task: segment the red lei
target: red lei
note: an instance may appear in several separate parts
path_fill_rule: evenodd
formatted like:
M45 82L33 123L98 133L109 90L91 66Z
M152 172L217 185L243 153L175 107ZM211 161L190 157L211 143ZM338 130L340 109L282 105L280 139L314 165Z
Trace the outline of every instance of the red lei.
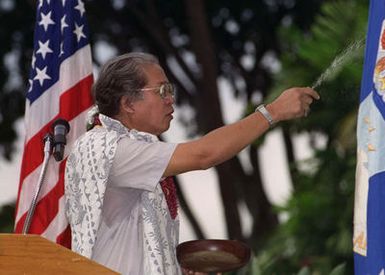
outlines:
M162 188L163 193L164 193L169 210L172 219L175 219L177 215L178 209L178 205L176 189L173 177L167 177L160 183Z

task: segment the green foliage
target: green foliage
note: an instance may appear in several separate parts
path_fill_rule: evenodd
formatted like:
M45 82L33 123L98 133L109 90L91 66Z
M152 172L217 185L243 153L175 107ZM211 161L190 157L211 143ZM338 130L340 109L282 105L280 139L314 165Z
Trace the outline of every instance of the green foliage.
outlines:
M334 268L330 274L331 275L341 275L346 274L346 264L342 263L344 264L341 264Z
M9 204L2 206L0 209L0 232L3 233L9 233L13 232L14 222L15 204Z
M352 274L352 223L354 184L355 154L341 155L332 149L317 152L313 160L307 160L318 162L316 172L302 172L293 180L298 183L295 193L285 207L277 210L288 219L279 227L262 254L258 256L257 265L260 272L250 274L292 274L304 267L308 267L312 274L329 274L333 268L342 263L346 263L347 274Z
M309 118L290 125L291 129L301 131L315 130L325 133L333 139L337 136L342 122L347 114L355 110L357 106L363 60L364 40L366 27L367 7L367 2L357 1L336 1L322 5L322 15L318 17L309 34L303 35L298 29L291 27L281 29L281 38L284 44L282 59L282 71L275 78L277 84L274 89L273 98L285 88L293 86L313 86L319 78L326 75L325 79L316 88L321 96L321 100L312 106L312 114Z
M366 24L368 1L337 1L325 3L322 7L322 15L317 18L309 33L305 35L296 28L282 28L281 37L286 43L282 59L282 70L276 77L275 95L285 87L296 85L312 86L323 73L325 77L316 88L321 96L321 100L312 105L312 114L306 119L284 125L292 132L306 132L312 135L321 133L327 141L325 146L321 148L313 147L315 152L313 157L301 163L291 164L298 168L299 172L292 175L295 188L293 195L284 207L276 208L285 221L277 230L262 253L254 259L250 274L353 274L352 225L354 198L355 166L355 131L363 58L363 41ZM331 71L330 65L338 63ZM305 165L306 169L299 169Z

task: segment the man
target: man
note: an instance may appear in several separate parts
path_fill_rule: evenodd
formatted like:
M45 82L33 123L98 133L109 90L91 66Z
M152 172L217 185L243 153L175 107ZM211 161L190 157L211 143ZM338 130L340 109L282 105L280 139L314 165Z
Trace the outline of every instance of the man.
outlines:
M269 129L272 124L284 120L306 116L314 99L319 99L319 95L310 88L293 88L285 91L274 101L266 106L260 106L256 112L237 122L217 129L194 141L177 144L161 142L156 137L168 129L173 118L174 88L169 82L163 70L154 56L142 53L131 53L114 58L102 67L99 77L92 88L100 114L101 127L96 127L80 138L75 145L67 161L65 181L66 211L72 230L72 249L77 252L123 274L181 274L177 261L175 249L178 243L179 226L177 214L177 201L175 187L170 177L188 171L209 168L223 162L232 157Z

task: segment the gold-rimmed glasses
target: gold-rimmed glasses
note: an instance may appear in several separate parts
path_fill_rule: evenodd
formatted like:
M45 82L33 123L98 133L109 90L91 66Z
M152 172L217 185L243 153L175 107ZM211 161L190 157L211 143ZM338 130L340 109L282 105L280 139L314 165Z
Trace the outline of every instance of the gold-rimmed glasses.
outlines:
M174 99L176 91L174 84L173 84L169 82L165 82L158 87L149 87L140 89L140 91L145 91L158 90L159 94L162 99L166 99L168 97L172 97L170 98Z

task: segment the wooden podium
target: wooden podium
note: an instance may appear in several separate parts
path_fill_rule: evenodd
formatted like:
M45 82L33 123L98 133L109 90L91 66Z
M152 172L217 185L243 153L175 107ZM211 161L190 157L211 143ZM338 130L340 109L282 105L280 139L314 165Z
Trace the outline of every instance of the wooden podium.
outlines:
M97 263L69 250L38 235L4 234L0 234L0 274L16 274L29 275L40 274L51 274L55 275L64 274L107 274L105 275L119 274Z

